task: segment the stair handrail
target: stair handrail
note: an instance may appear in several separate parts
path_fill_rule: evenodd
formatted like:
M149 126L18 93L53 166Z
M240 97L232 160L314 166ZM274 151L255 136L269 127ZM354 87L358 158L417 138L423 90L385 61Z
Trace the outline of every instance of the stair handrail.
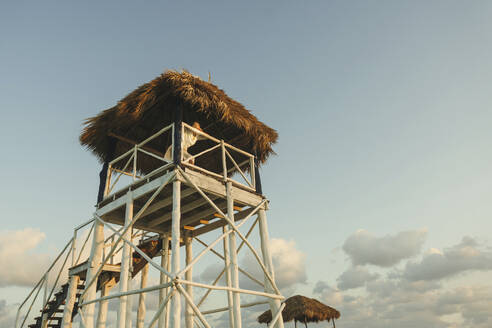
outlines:
M74 241L73 236L68 242L63 249L58 255L45 272L42 277L34 287L18 308L16 317L15 328L17 327L18 320L20 316L20 312L22 308L36 290L37 288L37 291L25 316L22 323L18 328L22 328L36 300L43 285L48 283L48 275L66 250ZM46 301L47 303L49 299L47 297L43 305L43 310L46 305ZM63 270L64 264L60 269L59 275ZM67 259L72 250L72 248L67 254ZM66 264L66 259L65 262ZM56 282L55 285L56 287ZM50 296L51 298L51 293Z

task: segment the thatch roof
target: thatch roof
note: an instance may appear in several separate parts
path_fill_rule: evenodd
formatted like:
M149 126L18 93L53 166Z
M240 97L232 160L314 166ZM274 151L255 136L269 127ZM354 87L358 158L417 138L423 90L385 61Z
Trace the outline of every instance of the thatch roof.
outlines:
M311 322L328 321L340 318L340 312L335 309L320 302L318 300L299 295L295 295L285 300L285 307L282 312L283 321L288 322L293 320L303 322ZM272 319L272 315L270 309L261 314L257 319L259 323L269 323Z
M105 110L96 116L86 120L84 129L80 137L80 142L94 153L102 162L112 160L131 148L131 144L121 139L128 139L139 143L166 126L174 122L177 107L182 110L183 121L191 125L195 121L199 122L204 132L252 154L256 154L261 164L266 161L269 155L273 153L272 146L278 138L277 132L261 122L240 103L227 96L225 92L213 84L205 81L187 72L166 71L165 73L139 87L120 101L113 107ZM203 167L214 172L221 172L219 157L209 153L197 159L196 165ZM169 133L152 141L148 147L164 153L171 142L171 137ZM138 162L138 167L146 174L162 164L150 157ZM190 148L190 153L197 153L211 146L210 141L203 141ZM111 142L116 143L115 151L111 153ZM110 135L124 137L117 140Z

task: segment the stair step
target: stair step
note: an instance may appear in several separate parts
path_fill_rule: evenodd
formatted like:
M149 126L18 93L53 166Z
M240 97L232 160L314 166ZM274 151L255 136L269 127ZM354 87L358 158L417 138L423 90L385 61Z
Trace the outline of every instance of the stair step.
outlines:
M54 320L61 321L62 319L62 317L52 317L48 320Z
M54 309L56 310L50 309L46 309L44 310L40 310L40 312L45 313L51 312L54 313L61 313L65 312L61 309Z
M83 284L78 284L77 289L84 289L85 287L85 285ZM63 288L68 288L69 284L67 283L61 286Z

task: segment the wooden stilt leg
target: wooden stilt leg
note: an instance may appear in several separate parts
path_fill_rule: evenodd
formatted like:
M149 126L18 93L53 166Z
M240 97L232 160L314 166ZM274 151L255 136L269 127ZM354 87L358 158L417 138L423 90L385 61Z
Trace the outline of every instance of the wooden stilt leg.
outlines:
M165 308L165 328L169 328L170 326L170 315L171 307L169 301ZM171 251L168 247L167 252L167 269L165 269L169 272L171 272ZM170 292L171 294L171 292L170 288L167 288L166 291L166 298ZM171 280L168 276L166 281L170 281Z
M238 264L237 257L236 234L237 233L233 232L229 235L229 246L231 261L230 260L232 284L234 288L239 288ZM233 292L233 308L234 324L234 328L241 328L242 324L241 319L240 298L240 294L237 292ZM227 204L227 214L232 222L234 222L234 201L232 193L232 182L226 182Z
M108 305L108 300L104 300L99 303L99 309L97 321L97 325L96 323L97 328L105 328L106 323L107 319ZM102 286L101 293L101 297L107 296L109 292L109 291L114 285L114 279L111 279L113 280L107 282Z
M163 234L162 237L161 265L161 266L170 272L169 266L169 262L170 258L169 253L169 238L168 234ZM158 328L168 328L168 313L169 306L167 304L165 308L161 313L158 320ZM169 288L159 289L159 303L162 303L166 298L169 292ZM160 284L163 284L169 282L169 277L161 272L160 275Z
M260 209L258 213L259 225L260 236L263 261L267 270L268 270L270 275L274 280L274 273L273 264L269 247L269 237L267 224L266 213L264 209ZM271 313L276 313L281 305L280 300L276 299L277 300L269 300ZM270 282L265 275L265 279L264 281L265 287L265 291L269 293L274 293L274 289ZM284 326L283 319L281 315L275 324L275 328L283 328Z
M230 243L229 239L229 235L226 235L223 240L224 255L225 267L226 283L227 287L231 288L232 286L231 274L230 257L229 243ZM234 324L233 301L233 296L232 291L228 290L227 292L229 312L229 327L234 328ZM229 226L223 226L223 234L227 234L229 230Z
M137 316L137 323L136 327L139 328L143 328L144 326L145 317L146 311L146 307L145 303L146 295L145 293L141 293L139 296L139 304ZM141 272L141 281L140 288L145 288L147 285L149 268L149 264L147 263L143 268Z
M63 314L61 328L72 328L72 318L73 308L75 303L77 291L77 287L79 283L80 279L78 275L74 275L70 277L67 295L65 302L65 306Z
M102 256L102 252L104 245L104 226L102 222L95 220L94 225L93 241L91 250L91 254L89 260L89 267L87 271L87 277L86 281L91 281L98 269L101 264ZM95 309L95 303L86 305L83 309L83 313L85 321L85 328L94 328L95 317L94 313ZM85 301L90 301L96 299L97 284L94 283L87 289Z
M130 266L130 246L125 242L123 246L122 253L122 260L120 270L120 279L119 283L120 285L119 292L126 292L128 289L128 281ZM126 323L127 300L128 296L121 296L119 299L119 306L117 318L117 328L126 328ZM129 225L133 217L133 201L131 192L128 192L127 197L125 221L125 226ZM127 240L131 240L131 229L128 229L124 236Z
M133 305L133 301L134 295L132 295L127 297L126 314L125 324L125 328L132 328L132 317L133 311L132 309ZM131 289L131 283L132 279L131 274L132 269L130 264L129 268L128 281L128 289ZM130 249L130 251L129 258L131 262L132 257L132 253Z
M194 324L194 313L191 306L188 302L186 303L185 320L186 328L193 328ZM188 266L192 260L192 237L188 235L185 238L186 263ZM193 289L191 285L185 285L185 289L189 296L193 299ZM185 280L192 281L192 268L185 272Z
M180 257L179 253L180 249L180 205L181 183L178 179L173 182L173 197L172 220L172 239L171 243L172 249L172 274L175 275L180 271ZM181 302L180 293L175 293L171 301L170 328L180 328L181 310Z

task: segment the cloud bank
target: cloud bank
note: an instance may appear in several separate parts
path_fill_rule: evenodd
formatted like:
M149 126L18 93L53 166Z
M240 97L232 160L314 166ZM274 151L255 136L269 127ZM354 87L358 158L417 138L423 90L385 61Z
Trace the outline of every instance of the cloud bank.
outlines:
M40 279L40 274L46 270L50 262L50 257L45 254L33 254L32 250L38 246L40 242L45 239L45 234L37 229L26 228L26 229L14 231L0 231L0 287L11 286L31 286Z
M399 232L395 235L389 235L382 237L377 237L365 230L359 230L347 238L342 248L349 257L354 265L363 265L370 264L382 267L390 267L405 259L415 256L420 252L421 248L427 237L427 230L416 230Z

